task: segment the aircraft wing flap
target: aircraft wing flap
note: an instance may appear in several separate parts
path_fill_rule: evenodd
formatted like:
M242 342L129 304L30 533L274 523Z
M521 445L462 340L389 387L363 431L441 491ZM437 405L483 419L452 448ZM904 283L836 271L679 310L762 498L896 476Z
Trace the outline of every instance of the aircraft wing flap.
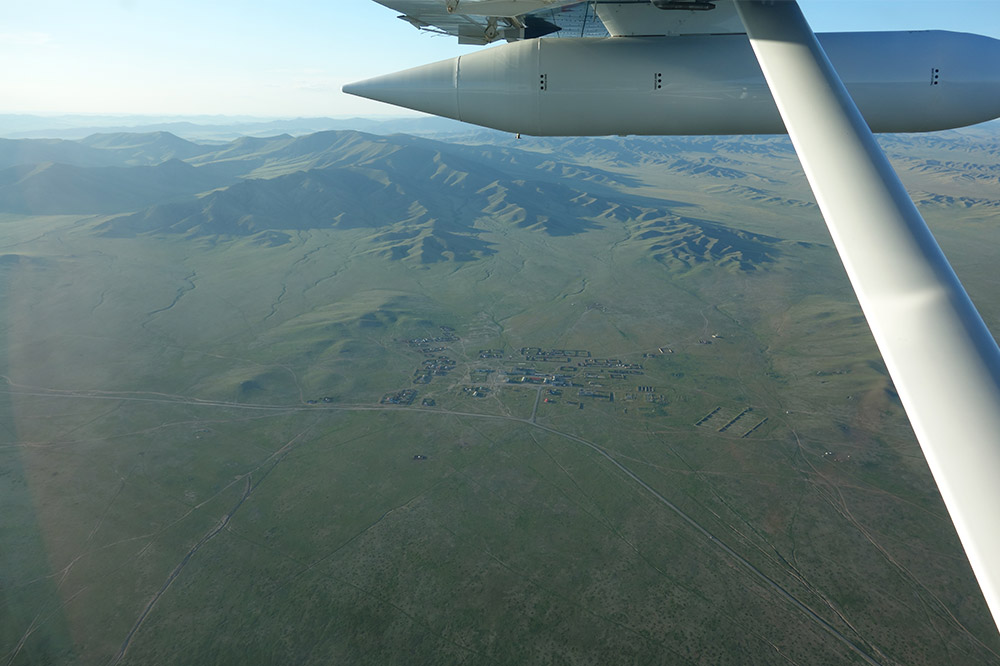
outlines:
M630 0L374 0L382 5L400 12L400 17L420 29L456 36L462 43L487 44L500 39L514 41L544 36L575 37L692 35L745 32L731 0Z
M718 34L743 34L745 30L732 0L686 1L657 0L653 2L643 0L639 2L596 2L595 11L611 36L668 36Z
M512 41L559 34L564 31L570 36L606 36L607 32L595 13L591 3L578 0L374 0L382 5L400 12L400 18L423 30L456 36L462 44L486 44L502 39Z

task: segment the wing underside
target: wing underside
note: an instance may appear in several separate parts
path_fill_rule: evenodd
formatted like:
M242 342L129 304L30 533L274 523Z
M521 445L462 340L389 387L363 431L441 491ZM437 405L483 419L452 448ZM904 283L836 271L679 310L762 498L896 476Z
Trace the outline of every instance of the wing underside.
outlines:
M743 28L731 0L674 2L663 0L655 4L646 0L375 0L380 4L399 12L399 17L419 29L457 37L461 44L486 44L499 40L515 41L539 37L591 37L742 33Z
M546 0L519 0L503 2L492 2L488 0L452 2L441 0L375 0L380 4L399 12L399 18L408 22L418 29L457 37L461 44L486 44L499 40L514 41L544 36L603 37L608 34L602 22L597 18L593 2Z

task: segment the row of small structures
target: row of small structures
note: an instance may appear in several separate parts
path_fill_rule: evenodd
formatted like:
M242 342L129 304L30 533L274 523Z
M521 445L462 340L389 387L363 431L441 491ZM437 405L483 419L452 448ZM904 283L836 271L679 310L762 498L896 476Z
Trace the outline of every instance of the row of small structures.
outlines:
M721 427L717 428L717 432L724 433L731 429L755 409L751 407L747 407L740 412L734 417L725 422ZM715 424L709 423L713 421L719 422L717 418L721 416L722 406L717 406L693 425L699 427L711 425L713 428ZM746 438L756 431L768 422L769 418L765 417L742 434L740 438Z

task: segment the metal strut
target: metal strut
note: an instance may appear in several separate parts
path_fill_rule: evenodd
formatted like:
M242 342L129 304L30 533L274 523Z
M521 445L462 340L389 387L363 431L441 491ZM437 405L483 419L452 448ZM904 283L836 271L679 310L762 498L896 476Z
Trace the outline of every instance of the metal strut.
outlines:
M994 618L1000 629L1000 350L828 59L795 0L736 0L736 7L873 334Z

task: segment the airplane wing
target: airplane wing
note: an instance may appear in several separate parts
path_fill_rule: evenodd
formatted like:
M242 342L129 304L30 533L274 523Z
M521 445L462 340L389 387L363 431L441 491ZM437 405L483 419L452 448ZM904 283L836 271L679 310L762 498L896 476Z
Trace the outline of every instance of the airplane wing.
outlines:
M499 40L515 41L546 36L601 37L608 34L596 13L592 2L582 2L578 0L374 0L379 3L400 13L399 18L422 30L455 36L461 44L484 45Z
M744 29L731 0L616 0L374 0L379 3L400 13L399 18L422 30L455 36L462 44L484 45L500 40L515 41L540 37L668 36L702 34L744 33Z

